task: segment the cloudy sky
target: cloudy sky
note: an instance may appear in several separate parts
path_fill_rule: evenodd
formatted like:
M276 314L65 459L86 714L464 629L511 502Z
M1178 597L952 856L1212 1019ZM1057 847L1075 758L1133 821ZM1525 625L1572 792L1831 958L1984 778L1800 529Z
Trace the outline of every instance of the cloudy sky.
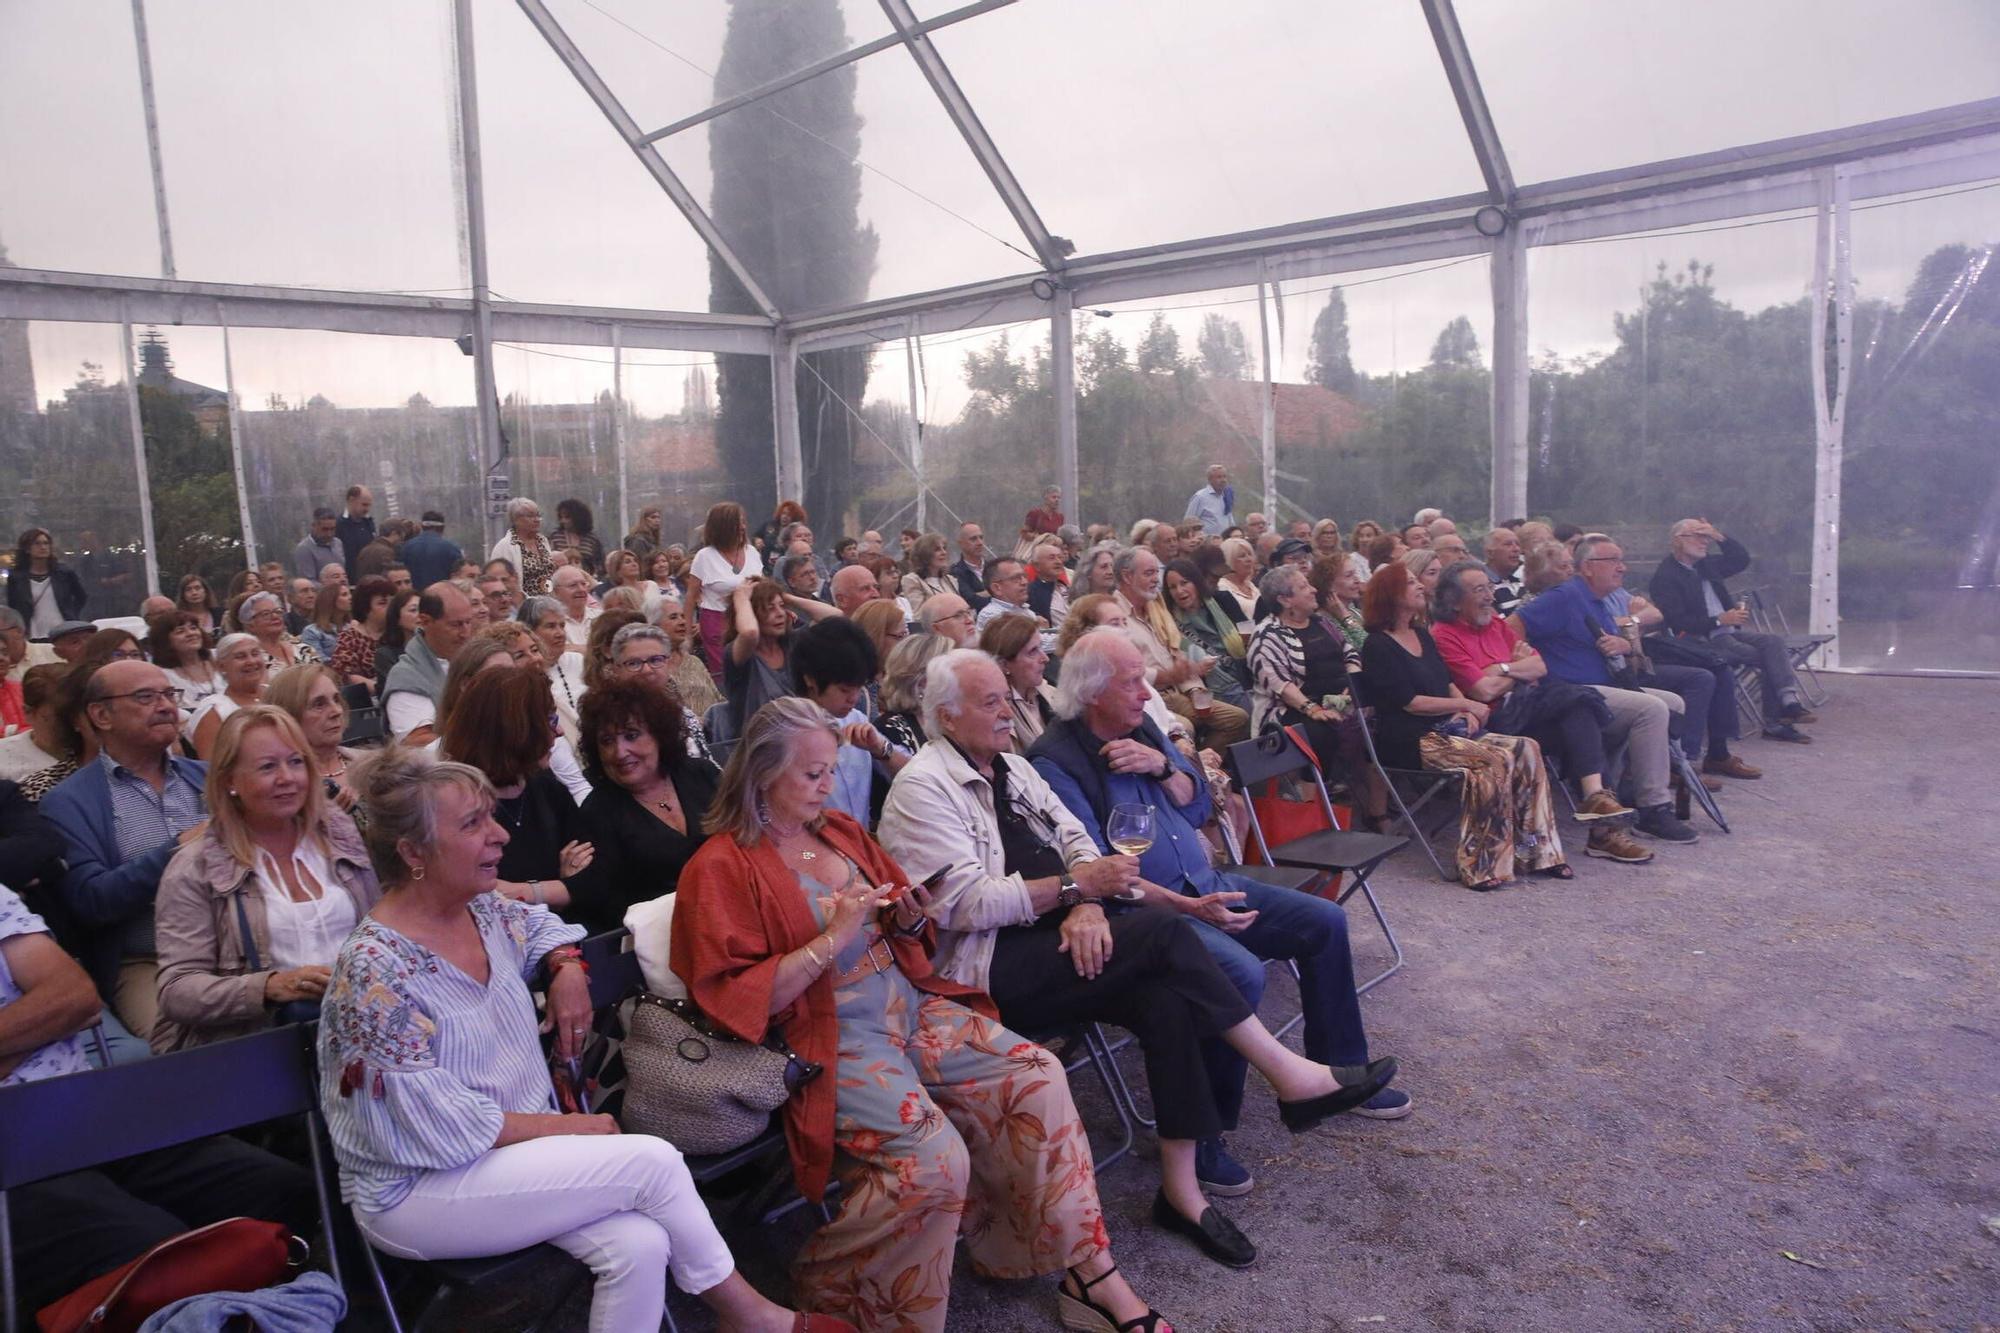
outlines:
M1479 178L1415 0L1023 0L935 39L1048 225L1087 254L1476 190ZM154 0L147 6L177 265L182 278L451 294L465 289L447 0ZM2000 93L2000 4L1977 0L1459 0L1460 16L1518 180L1530 182L1881 118ZM493 284L506 298L675 309L705 309L708 263L698 240L509 0L474 0ZM0 240L23 266L157 276L159 263L128 0L0 0ZM891 49L860 64L864 216L881 235L875 297L1024 271L1023 241L906 53ZM1535 251L1530 280L1533 345L1567 355L1598 348L1655 264L1710 260L1724 296L1750 308L1798 297L1811 271L1811 224L1796 222ZM658 126L707 104L728 11L726 0L551 0L551 7L644 126ZM469 400L470 366L449 344L244 330L230 349L245 402L324 395L343 405ZM1463 313L1488 337L1488 264L1477 259L1404 273L1343 275L1357 364L1374 373L1421 364L1439 327ZM1857 215L1856 262L1864 295L1897 296L1920 257L1940 242L2000 240L2000 190ZM500 364L502 389L567 402L610 386L608 351L510 350ZM42 325L32 331L43 393L57 393L82 359L117 362L116 329ZM1117 309L1108 322L1130 343L1155 308L1166 309L1187 341L1210 310L1241 321L1257 345L1253 292L1179 296ZM1332 278L1289 290L1272 352L1281 378L1302 374L1307 332ZM695 354L645 352L627 387L645 411L672 410ZM925 355L926 413L948 417L962 400L956 363L991 333L934 342ZM183 329L172 337L181 374L221 384L220 337ZM705 126L662 145L698 198L710 190ZM843 0L852 42L887 31L874 0ZM902 395L903 361L889 355L869 396ZM916 0L920 15L942 12L956 0Z

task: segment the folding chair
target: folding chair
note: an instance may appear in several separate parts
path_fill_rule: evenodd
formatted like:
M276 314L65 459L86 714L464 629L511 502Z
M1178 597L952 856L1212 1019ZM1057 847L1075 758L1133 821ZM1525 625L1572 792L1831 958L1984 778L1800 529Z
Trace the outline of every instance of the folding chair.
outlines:
M384 708L372 697L366 685L348 684L342 687L342 695L349 708L348 721L340 743L343 747L358 748L379 745L386 741L388 733Z
M285 1027L131 1063L0 1088L0 1297L6 1333L16 1333L19 1317L8 1198L11 1189L292 1116L309 1121L317 1113L317 1091L307 1055L308 1028ZM309 1135L323 1249L330 1275L341 1280L321 1145L316 1132Z
M1327 828L1271 847L1266 840L1252 800L1249 804L1252 833L1265 862L1275 866L1351 876L1336 901L1344 905L1356 892L1364 896L1392 951L1393 960L1387 968L1355 988L1361 995L1403 967L1404 953L1367 877L1409 841L1401 837L1339 830L1318 765L1283 731L1245 740L1229 747L1228 762L1241 790L1247 793L1276 779L1310 780L1325 816Z
M1752 617L1752 628L1760 632L1774 635L1783 641L1787 658L1793 669L1801 695L1810 706L1823 706L1830 698L1811 661L1815 653L1838 637L1831 634L1793 634L1781 600L1773 599L1768 609L1762 588L1747 591Z
M1382 762L1374 741L1373 709L1365 704L1359 674L1349 675L1350 695L1364 723L1360 730L1370 766L1383 783L1396 814L1396 822L1406 826L1414 842L1423 850L1441 880L1454 883L1458 878L1455 861L1448 867L1432 845L1437 829L1426 830L1417 816L1446 790L1459 799L1463 799L1464 774L1458 770L1390 769ZM1404 792L1407 787L1412 799L1406 799Z
M1687 788L1692 799L1724 833L1732 832L1729 825L1714 797L1703 782L1697 766L1683 753L1677 740L1669 742L1670 761L1676 773Z

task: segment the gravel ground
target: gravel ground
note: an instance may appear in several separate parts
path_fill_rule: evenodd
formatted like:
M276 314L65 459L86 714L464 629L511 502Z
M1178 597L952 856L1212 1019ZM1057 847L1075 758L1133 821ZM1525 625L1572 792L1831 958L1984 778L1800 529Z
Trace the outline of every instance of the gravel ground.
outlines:
M1137 1286L1183 1330L1509 1330L2000 1330L2000 910L1998 761L1985 749L2000 723L2000 684L1968 681L1829 677L1834 696L1808 748L1751 740L1741 750L1767 777L1730 785L1721 800L1737 832L1663 850L1651 867L1627 867L1576 856L1579 878L1481 895L1440 883L1408 852L1376 878L1410 964L1363 1001L1376 1053L1398 1054L1417 1113L1398 1123L1353 1120L1295 1138L1278 1126L1271 1096L1256 1080L1233 1150L1258 1176L1255 1192L1225 1207L1262 1250L1256 1267L1232 1273L1145 1222L1156 1178L1150 1138L1100 1182L1120 1261ZM1052 1283L985 1283L960 1264L950 1328L1005 1332L1054 1327ZM774 1293L805 1221L735 1236L746 1273ZM1365 913L1354 921L1360 967L1377 962L1379 935ZM1275 976L1263 1012L1279 1021L1297 1010L1290 987ZM1108 1116L1100 1091L1079 1077L1077 1099L1094 1127ZM676 1298L683 1328L712 1327L704 1309ZM583 1328L580 1300L557 1322Z

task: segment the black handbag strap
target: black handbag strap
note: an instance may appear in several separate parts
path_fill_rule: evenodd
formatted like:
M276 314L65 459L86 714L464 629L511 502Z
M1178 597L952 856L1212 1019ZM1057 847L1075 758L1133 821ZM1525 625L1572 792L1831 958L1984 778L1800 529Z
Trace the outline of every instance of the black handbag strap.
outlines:
M265 970L249 924L244 899L246 890L240 887L232 896L241 939L241 945L246 958L248 973L255 974Z

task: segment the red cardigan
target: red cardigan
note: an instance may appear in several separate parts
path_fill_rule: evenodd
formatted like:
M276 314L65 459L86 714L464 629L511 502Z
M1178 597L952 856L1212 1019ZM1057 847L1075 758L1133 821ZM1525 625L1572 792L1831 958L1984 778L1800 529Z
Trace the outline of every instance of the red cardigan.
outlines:
M820 931L796 877L767 838L746 849L729 837L710 837L680 873L668 962L705 1015L744 1040L762 1042L773 1020L798 1056L824 1066L824 1072L784 1103L784 1122L797 1187L814 1204L823 1199L833 1160L838 1048L837 1002L830 971L817 978L787 1008L772 1016L770 998L781 957L809 943ZM922 937L887 936L902 972L921 991L953 998L997 1020L997 1009L985 994L934 975L928 956L935 935L928 923ZM829 811L821 838L849 857L877 884L905 884L908 876L887 853L851 816Z

